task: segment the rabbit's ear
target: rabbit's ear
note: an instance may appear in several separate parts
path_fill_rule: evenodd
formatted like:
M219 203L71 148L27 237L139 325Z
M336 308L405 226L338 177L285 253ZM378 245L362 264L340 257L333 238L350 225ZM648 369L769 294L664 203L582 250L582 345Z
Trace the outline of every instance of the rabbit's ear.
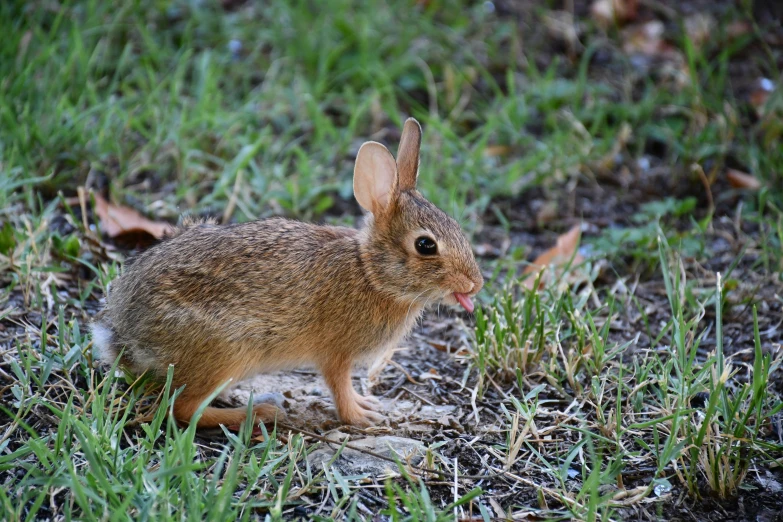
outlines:
M408 118L405 123L403 129L397 157L397 167L399 178L399 187L401 191L416 189L416 184L419 167L419 156L422 134L421 126L415 118Z
M381 213L389 208L396 196L398 190L397 183L397 171L394 159L392 155L385 146L376 142L366 142L360 147L357 157L354 170L354 195L360 205L366 210L376 214Z

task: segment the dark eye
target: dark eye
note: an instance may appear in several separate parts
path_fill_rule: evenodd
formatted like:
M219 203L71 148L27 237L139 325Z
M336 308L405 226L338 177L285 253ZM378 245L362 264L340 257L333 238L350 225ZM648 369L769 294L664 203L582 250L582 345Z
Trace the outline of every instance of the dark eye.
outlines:
M425 256L429 256L437 254L437 245L434 240L426 236L422 236L415 240L415 245L416 251L420 254Z

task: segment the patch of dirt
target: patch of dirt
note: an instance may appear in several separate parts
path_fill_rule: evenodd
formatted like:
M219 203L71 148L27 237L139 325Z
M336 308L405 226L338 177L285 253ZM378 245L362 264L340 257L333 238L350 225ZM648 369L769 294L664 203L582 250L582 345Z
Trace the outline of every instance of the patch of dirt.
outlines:
M470 404L456 400L462 387L460 380L466 367L442 350L451 345L455 351L468 349L467 339L452 319L437 318L436 312L431 312L404 345L394 352L392 363L385 365L374 379L370 380L368 368L360 368L354 372L354 387L361 394L375 396L381 403L377 411L386 417L385 421L369 430L374 434L391 433L424 438L432 432L454 427L461 429L460 420L472 415ZM320 374L313 370L295 370L260 375L239 384L228 393L233 404L247 404L252 393L255 400L278 402L288 416L288 424L297 428L320 432L341 431L348 433L357 431L340 423L328 388ZM449 334L431 336L433 331L443 333L444 328L451 330L452 337L462 339L461 344L446 343Z

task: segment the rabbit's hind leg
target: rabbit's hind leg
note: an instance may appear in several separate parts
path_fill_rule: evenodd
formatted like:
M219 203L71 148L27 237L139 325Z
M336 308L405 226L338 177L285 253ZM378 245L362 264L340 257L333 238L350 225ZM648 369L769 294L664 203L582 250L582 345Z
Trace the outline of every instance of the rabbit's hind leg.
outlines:
M220 408L209 406L204 409L197 423L197 428L213 428L221 425L230 426L239 426L247 419L247 407L227 408ZM207 397L196 398L179 396L174 402L173 413L176 420L183 424L189 424L201 404ZM254 422L272 423L277 418L284 419L284 413L275 406L270 404L258 404L253 406L252 410L255 417Z
M213 372L208 378L197 381L175 383L177 388L185 383L184 390L175 400L173 407L174 418L181 423L188 424L202 403L221 385L227 382L231 384L242 378L243 369L226 364L224 371ZM242 424L247 416L247 407L223 408L208 406L204 410L197 423L197 428L207 428L216 427L220 425L235 426ZM284 412L273 405L267 404L256 404L252 409L255 417L254 422L260 422L267 423L274 422L275 418L284 418ZM182 370L180 374L189 375L204 375L204 372L194 373L180 367L175 370L175 381L177 381L177 369Z

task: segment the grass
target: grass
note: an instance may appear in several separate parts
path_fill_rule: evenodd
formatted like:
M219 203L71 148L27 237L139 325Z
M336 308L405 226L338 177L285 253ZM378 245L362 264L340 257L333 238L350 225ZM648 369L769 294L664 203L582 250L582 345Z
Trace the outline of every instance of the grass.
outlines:
M752 461L780 448L764 441L761 432L783 410L783 402L769 394L768 388L781 361L781 354L763 353L755 307L753 311L753 365L747 368L747 381L730 388L727 383L738 373L731 358L724 355L722 333L723 282L719 277L715 291L694 302L686 302L681 260L674 257L661 233L658 238L660 260L670 311L655 338L658 347L630 360L628 347L640 339L623 343L610 341L610 325L634 296L604 296L607 302L597 309L588 304L593 292L578 294L571 284L564 293L554 290L539 293L525 288L521 293L508 289L497 298L490 317L477 313L475 364L479 373L479 394L483 388L481 376L499 381L519 379L519 390L552 387L573 400L585 400L592 405L578 428L585 437L579 444L565 449L571 452L590 442L612 456L607 467L620 466L601 480L601 486L617 481L619 470L637 461L658 462L650 490L668 469L694 497L703 494L701 479L707 480L707 490L723 499L734 496ZM542 405L528 396L526 405L510 397L519 414L512 420L515 427L521 418L532 420ZM713 327L716 335L716 349L705 361L698 361L699 344ZM715 321L704 330L699 329L710 302L715 308ZM536 453L549 472L558 473L539 449ZM553 458L555 462L571 463L569 456ZM694 398L701 396L704 403L694 408ZM571 433L575 428L569 425L563 432ZM516 428L511 429L508 436L515 436ZM600 317L604 325L595 325Z
M369 2L199 2L144 0L117 5L90 0L3 3L0 10L0 255L0 511L3 519L176 520L283 518L425 520L522 518L604 520L646 516L670 518L685 506L701 518L718 509L733 512L738 498L760 510L779 501L759 477L779 477L781 396L779 319L783 302L783 152L779 147L783 93L778 84L761 106L747 101L758 77L780 83L780 48L770 43L774 30L751 2L714 11L715 29L704 42L685 31L682 17L665 18L667 40L676 52L661 57L627 53L628 28L603 29L578 10L580 50L572 54L545 25L553 6L452 0ZM88 206L73 202L84 185L155 218L175 221L182 211L215 215L227 223L276 215L352 224L360 214L351 199L352 162L362 140L375 139L396 147L399 124L410 114L425 124L420 188L429 198L461 221L482 255L488 286L473 320L444 322L462 325L459 357L447 359L430 380L411 377L408 392L435 404L457 404L463 411L456 424L417 435L427 446L421 463L398 460L393 477L343 473L337 465L314 468L306 456L329 443L283 425L257 437L247 425L238 433L201 434L170 421L168 391L93 363L87 325L130 251L104 238ZM583 252L588 259L534 293L522 284L527 258L554 243L555 234L584 221ZM744 170L761 182L761 190L734 190L725 179L726 167ZM748 23L745 33L730 37L729 26L738 20ZM450 394L436 394L438 381Z

